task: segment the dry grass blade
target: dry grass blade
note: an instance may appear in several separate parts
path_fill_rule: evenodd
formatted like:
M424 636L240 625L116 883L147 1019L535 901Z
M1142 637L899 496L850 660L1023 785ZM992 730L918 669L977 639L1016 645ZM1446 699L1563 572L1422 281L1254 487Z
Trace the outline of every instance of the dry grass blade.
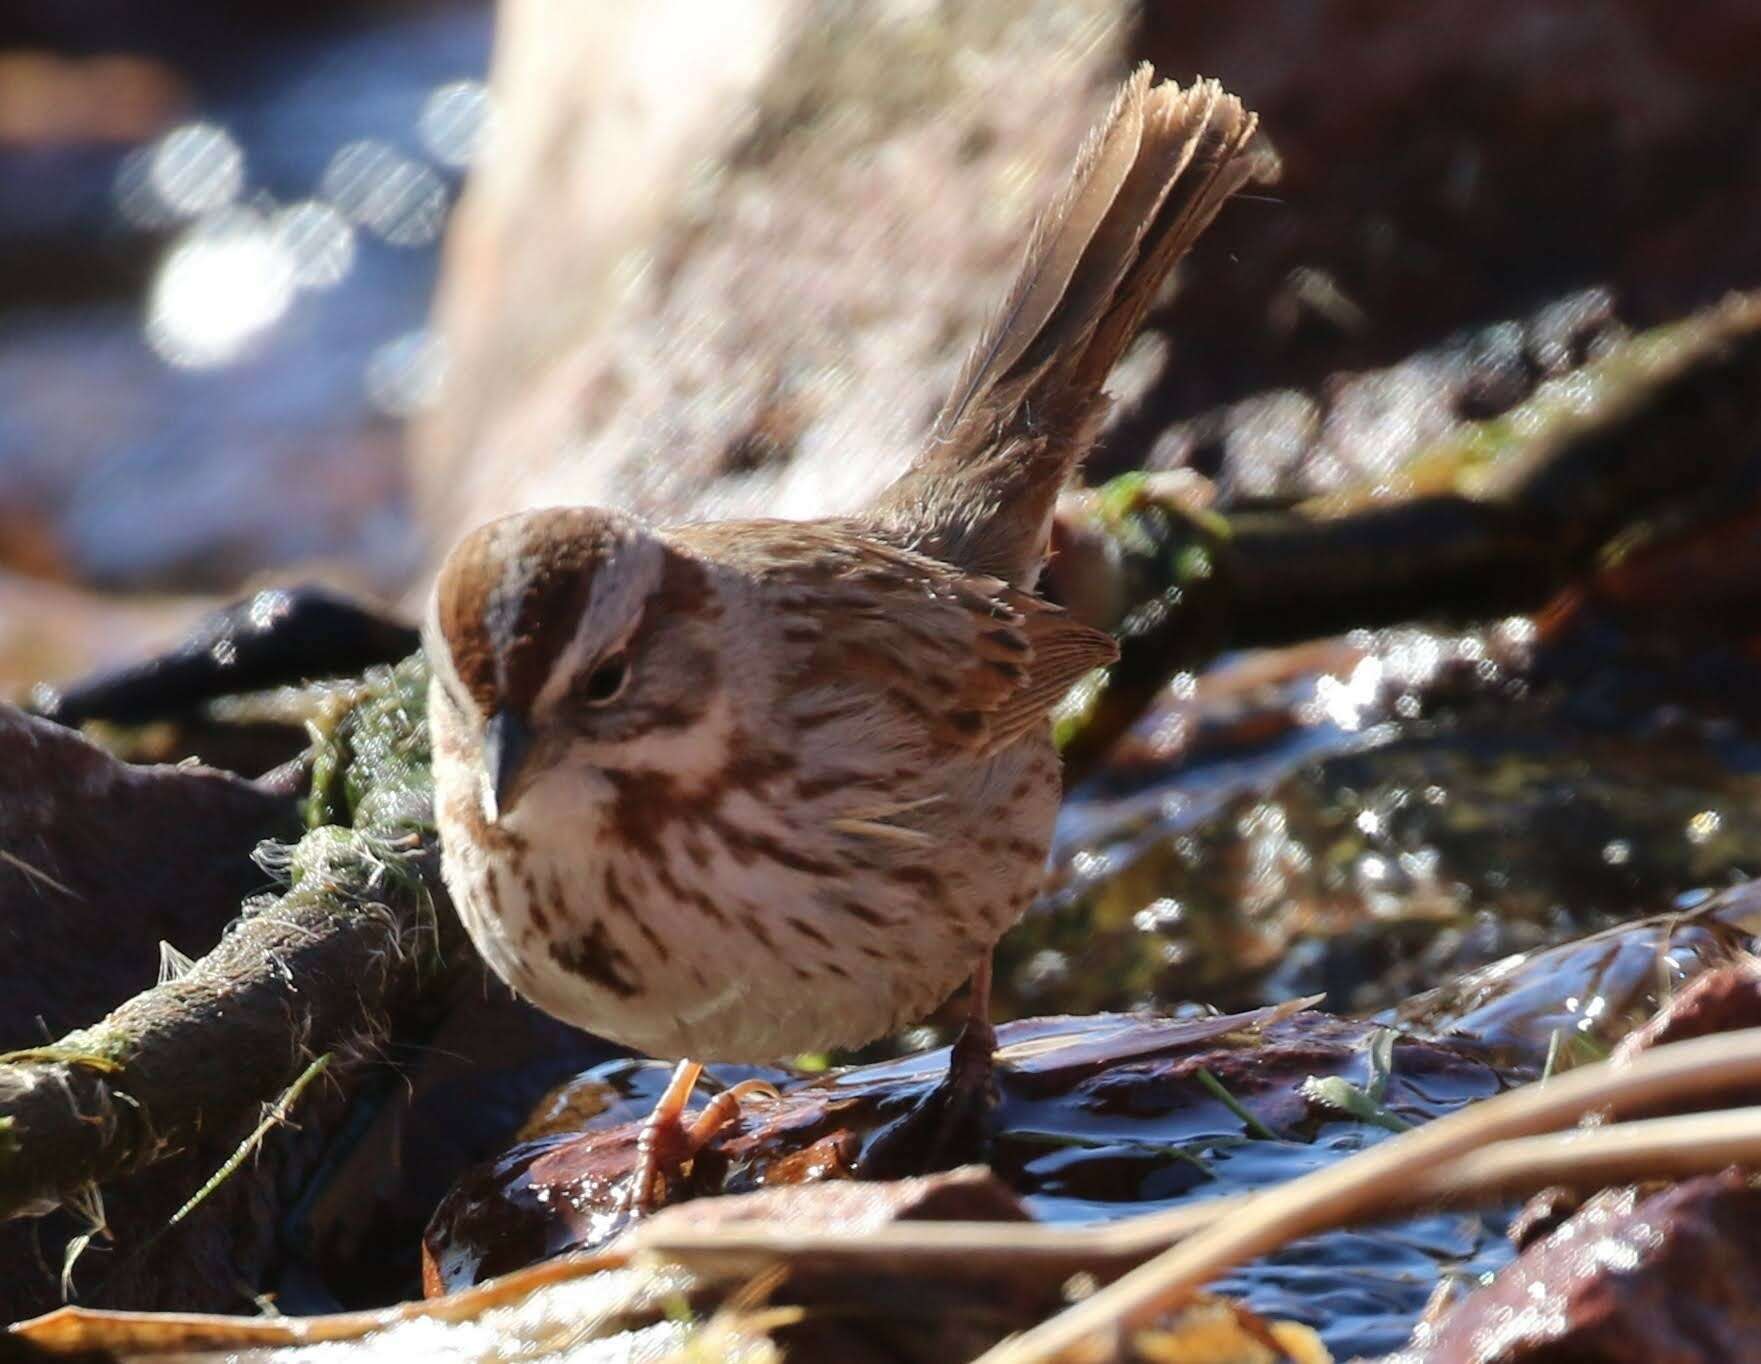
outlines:
M5 849L0 849L0 862L15 869L31 881L39 885L46 886L70 898L79 899L83 898L61 881L17 855Z
M1434 1178L1409 1195L1392 1192L1388 1206L1376 1215L1442 1203L1482 1203L1499 1195L1524 1196L1557 1184L1587 1191L1618 1184L1712 1173L1734 1165L1761 1166L1761 1107L1744 1107L1709 1113L1651 1119L1506 1141L1465 1155L1441 1168Z
M491 1310L515 1304L546 1287L627 1265L628 1256L614 1252L588 1256L561 1256L441 1298L412 1301L392 1307L319 1316L260 1319L204 1313L172 1313L64 1308L12 1326L10 1331L42 1349L71 1354L83 1350L109 1350L123 1355L180 1351L266 1349L285 1346L309 1346L360 1339L404 1321L425 1320L447 1323L471 1321Z
M1077 1272L1116 1273L1131 1268L1167 1246L1246 1206L1249 1196L1229 1196L1148 1214L1107 1226L1067 1227L1029 1223L903 1221L872 1229L858 1239L836 1230L799 1231L785 1224L757 1222L696 1229L637 1230L630 1247L713 1277L756 1274L779 1263L810 1263L820 1272L927 1274L943 1272L983 1273L998 1268L1023 1277L1059 1282Z
M1128 1271L1173 1244L1241 1214L1252 1196L1240 1195L1206 1200L1100 1227L911 1221L880 1227L857 1240L833 1231L801 1231L769 1222L635 1234L631 1246L711 1277L732 1277L790 1263L810 1263L821 1272L921 1274L1005 1272L1024 1280L1055 1284L1080 1271L1105 1278ZM1379 1186L1345 1221L1378 1220L1440 1205L1472 1205L1503 1197L1521 1197L1555 1184L1590 1190L1632 1180L1685 1177L1740 1164L1761 1165L1761 1108L1743 1108L1705 1114L1644 1120L1598 1128L1516 1138L1463 1154L1407 1184Z

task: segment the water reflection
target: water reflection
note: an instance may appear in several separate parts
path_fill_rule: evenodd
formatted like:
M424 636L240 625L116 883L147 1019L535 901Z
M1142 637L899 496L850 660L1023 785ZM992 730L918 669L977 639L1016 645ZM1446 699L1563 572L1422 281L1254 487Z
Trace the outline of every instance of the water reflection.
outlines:
M56 124L25 146L0 141L17 192L0 209L0 234L30 293L0 315L0 520L32 531L7 549L78 583L228 592L247 576L321 562L378 591L399 591L412 563L411 515L395 422L431 399L442 372L439 351L424 334L438 262L437 244L467 164L480 163L492 141L492 105L483 83L493 13L476 3L352 15L260 32L248 23L222 43L164 59L167 95L98 145L61 148ZM0 663L34 678L41 664Z
M189 223L163 258L150 285L143 335L165 362L183 369L213 368L235 361L284 316L300 290L330 290L349 276L358 259L357 227L396 248L431 248L440 237L450 203L452 187L439 171L380 137L356 138L338 147L323 166L314 196L283 205L264 189L241 207L250 183L246 151L235 136L217 121L186 122L124 159L116 178L113 197L122 216L138 230L155 231ZM482 154L492 123L488 89L477 79L445 81L428 92L413 123L422 146L441 166L462 169ZM373 409L393 417L407 416L433 398L441 372L437 343L425 332L408 332L380 344L366 359L363 385Z
M378 410L391 417L409 417L432 403L438 395L444 372L444 350L441 338L431 330L423 329L405 334L379 347L369 359L365 377L368 398Z
M245 160L242 148L226 129L210 122L193 122L180 126L124 160L116 181L116 199L123 216L138 227L152 229L225 208L236 201L245 184Z
M353 227L334 207L316 200L307 200L285 207L275 215L273 225L276 241L289 255L296 284L305 289L320 290L334 286L347 276L355 261L355 233Z
M493 111L488 90L480 80L461 80L440 86L427 97L418 120L418 131L429 154L442 165L463 169L480 156L493 133Z
M433 169L401 154L387 142L369 139L349 143L337 151L322 174L319 193L336 205L346 216L394 246L411 247L431 244L439 237L448 203L445 182Z
M167 255L152 284L144 333L150 345L165 361L178 367L205 368L226 363L239 355L286 311L296 292L295 259L263 218L247 209L209 218L187 233Z

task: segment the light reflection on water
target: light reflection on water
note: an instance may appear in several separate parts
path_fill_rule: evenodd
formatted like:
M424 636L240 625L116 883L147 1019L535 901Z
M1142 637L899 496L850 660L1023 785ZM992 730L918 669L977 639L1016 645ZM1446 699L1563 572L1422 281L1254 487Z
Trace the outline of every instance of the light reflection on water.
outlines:
M247 153L229 130L209 120L184 123L124 160L113 193L121 217L144 231L194 219L163 258L151 282L143 332L150 346L169 364L186 369L227 365L284 317L300 289L329 289L344 281L356 264L355 226L398 248L429 248L440 238L453 190L437 169L380 138L350 139L329 156L312 198L283 206L259 189L248 208L235 207L248 184ZM490 122L490 97L481 80L457 80L437 86L427 97L414 124L426 152L447 168L464 169L480 154ZM376 408L405 417L435 396L436 382L392 382L387 370L414 373L407 337L398 337L368 360L368 388ZM423 363L423 375L439 376L435 364Z
M356 585L398 590L414 553L394 423L434 400L443 370L439 348L425 330L444 225L468 167L489 146L494 119L484 84L492 9L460 3L400 14L393 23L328 25L239 40L178 70L193 99L134 145L90 147L12 165L37 186L0 220L0 247L33 252L46 230L33 204L78 205L78 219L55 227L58 248L103 256L112 283L96 292L45 276L39 292L49 306L0 311L0 519L40 527L67 576L94 585L231 591L244 576L319 561L344 567Z
M228 363L285 314L297 291L294 260L265 219L247 209L209 217L182 237L164 258L151 285L144 329L148 344L170 365L204 369Z

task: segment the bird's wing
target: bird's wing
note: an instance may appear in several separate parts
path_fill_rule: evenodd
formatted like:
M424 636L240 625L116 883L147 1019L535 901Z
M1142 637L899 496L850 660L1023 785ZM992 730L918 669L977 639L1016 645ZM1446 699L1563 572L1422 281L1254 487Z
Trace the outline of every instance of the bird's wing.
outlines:
M1082 676L1118 657L1113 638L1076 620L1062 609L990 576L970 574L872 538L852 523L734 522L684 529L679 544L733 565L760 595L788 660L787 682L796 694L830 707L886 706L922 727L928 750L988 754L1030 733Z

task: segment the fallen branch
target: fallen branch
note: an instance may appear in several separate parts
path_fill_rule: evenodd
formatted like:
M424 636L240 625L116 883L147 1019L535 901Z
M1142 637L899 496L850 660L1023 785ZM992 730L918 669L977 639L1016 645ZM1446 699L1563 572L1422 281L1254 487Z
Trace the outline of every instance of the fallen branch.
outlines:
M341 723L328 748L323 804L346 811L356 828L322 827L261 859L288 881L284 894L251 905L211 952L180 976L135 996L98 1023L43 1047L0 1057L0 1218L41 1215L89 1186L144 1167L194 1144L200 1134L226 1128L288 1089L320 1052L352 1057L372 1053L403 1001L437 981L442 958L433 896L434 858L426 804L426 738L422 723L420 667L412 662L372 678L366 699Z

